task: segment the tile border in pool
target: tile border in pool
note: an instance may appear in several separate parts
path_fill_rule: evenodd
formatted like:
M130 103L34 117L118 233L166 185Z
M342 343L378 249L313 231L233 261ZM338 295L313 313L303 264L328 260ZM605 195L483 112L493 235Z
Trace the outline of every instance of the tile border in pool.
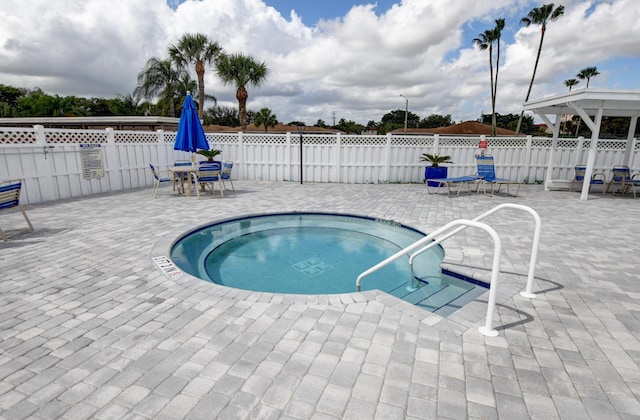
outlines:
M263 216L292 213L306 214L310 213L342 215L389 221L417 231L425 232L410 222L391 220L383 215L360 215L347 212L332 212L308 210L300 211L293 210L253 213L213 219L192 227L177 227L163 234L150 252L149 259L155 270L160 274L167 277L167 281L217 297L254 302L266 302L276 304L330 305L345 305L376 301L403 314L441 329L461 334L473 327L477 328L486 319L487 305L485 292L481 296L445 318L384 292L378 290L322 295L307 295L261 292L233 288L205 281L180 270L180 274L173 271L169 274L154 261L164 257L171 261L169 257L172 248L178 240L188 234L202 229L210 225L246 217ZM498 293L497 303L517 295L519 289L501 284ZM455 273L476 282L486 283L481 280L481 276L469 276L451 270L450 265L443 261L443 270ZM471 267L456 266L456 268L464 268L482 273L487 270ZM445 261L447 246L442 246L445 250Z

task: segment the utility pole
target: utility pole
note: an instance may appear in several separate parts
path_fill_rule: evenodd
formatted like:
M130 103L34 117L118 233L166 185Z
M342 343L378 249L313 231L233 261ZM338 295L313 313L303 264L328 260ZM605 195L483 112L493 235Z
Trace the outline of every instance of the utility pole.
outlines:
M402 94L398 95L402 97L405 99L405 110L404 129L404 134L406 135L407 130L408 112L408 99Z
M336 123L336 115L335 111L332 111L333 124L332 127L335 127Z

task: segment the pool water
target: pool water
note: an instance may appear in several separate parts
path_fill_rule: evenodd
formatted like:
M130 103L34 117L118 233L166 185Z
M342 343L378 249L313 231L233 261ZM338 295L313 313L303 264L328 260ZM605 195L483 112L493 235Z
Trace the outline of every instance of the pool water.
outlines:
M181 238L172 248L171 258L180 269L203 280L240 289L278 293L311 294L333 294L354 292L356 279L362 272L425 236L425 234L397 223L357 216L316 213L291 213L238 218L204 227ZM425 303L431 295L449 287L452 283L461 284L465 295L474 285L442 275L440 264L444 257L443 249L437 246L415 258L414 275L419 280L413 280L407 258L402 258L363 279L360 290L380 289L416 304ZM430 295L425 295L427 289L416 293L416 285L430 288Z

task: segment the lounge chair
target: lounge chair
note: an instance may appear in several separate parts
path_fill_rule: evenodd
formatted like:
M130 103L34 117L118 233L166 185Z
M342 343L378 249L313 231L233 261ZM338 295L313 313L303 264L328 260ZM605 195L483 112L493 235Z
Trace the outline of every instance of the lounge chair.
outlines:
M35 231L24 209L19 201L22 187L22 180L16 180L0 181L0 212L7 211L16 208L20 210L31 231ZM6 242L10 238L0 229L0 237Z
M225 161L222 166L221 178L226 189L226 182L224 181L229 181L231 185L232 189L235 195L235 189L233 185L233 183L230 177L233 166L233 162L231 161Z
M164 183L172 183L175 190L175 180L173 176L170 171L158 171L153 164L149 164L151 170L154 178L153 180L154 182L152 191L152 195L155 199L157 196L157 192L160 185Z
M457 185L456 196L459 196L462 185L466 183L468 192L472 192L470 187L471 183L478 183L481 179L479 176L471 175L469 176L465 176L448 178L434 179L429 179L430 182L437 184L436 193L440 187L446 187L448 192L447 196L451 196L451 187ZM430 194L428 185L427 192Z
M574 169L575 172L573 180L571 181L569 191L573 191L572 190L574 183L577 183L580 187L584 180L585 175L586 171L586 165L576 165ZM605 174L602 172L595 172L591 177L589 188L589 193L592 185L603 185L603 193L605 190L604 186L605 182Z
M517 196L521 183L517 181L502 178L498 178L496 175L493 156L477 156L477 175L483 180L478 184L477 191L481 183L483 186L484 192L486 195L486 186L487 184L491 185L491 195L500 191L501 186L505 184L507 191L507 195L511 195L509 189L509 185L517 185L517 189L514 196ZM495 188L497 186L497 191Z
M629 166L614 166L612 169L612 176L603 193L610 192L614 195L616 191L613 189L615 186L619 186L619 190L622 194L626 193L629 187L631 178Z
M221 172L221 164L217 162L211 163L204 163L200 165L197 174L196 178L197 182L205 191L208 186L212 195L213 195L215 188L215 182L219 182L220 194L222 198L224 195L224 184L222 183ZM199 192L198 195L199 198Z

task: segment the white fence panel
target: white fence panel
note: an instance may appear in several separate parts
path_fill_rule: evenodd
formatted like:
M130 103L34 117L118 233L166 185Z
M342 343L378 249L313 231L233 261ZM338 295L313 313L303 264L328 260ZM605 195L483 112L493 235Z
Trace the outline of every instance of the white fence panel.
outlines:
M45 129L39 125L32 128L0 128L0 179L25 178L24 203L35 203L136 188L151 187L152 183L149 162L162 168L180 160L190 160L192 154L173 150L176 133L159 130L155 132L100 130ZM475 156L480 153L477 136L374 136L303 134L303 182L373 183L386 182L423 182L425 162L419 161L422 153L436 153L451 156L453 163L448 165L450 177L476 173ZM298 133L277 134L207 133L210 148L222 150L219 160L234 161L234 178L300 182L300 137ZM539 183L544 180L552 143L551 138L513 137L488 138L487 154L494 155L499 177ZM554 158L553 179L572 179L575 165L586 162L591 139L559 139ZM600 139L597 144L595 169L610 176L611 168L625 161L626 141ZM84 179L80 144L100 144L103 156L105 176L98 179ZM640 166L640 144L635 140L631 147L631 169L636 172ZM204 160L201 156L195 154L195 160Z

